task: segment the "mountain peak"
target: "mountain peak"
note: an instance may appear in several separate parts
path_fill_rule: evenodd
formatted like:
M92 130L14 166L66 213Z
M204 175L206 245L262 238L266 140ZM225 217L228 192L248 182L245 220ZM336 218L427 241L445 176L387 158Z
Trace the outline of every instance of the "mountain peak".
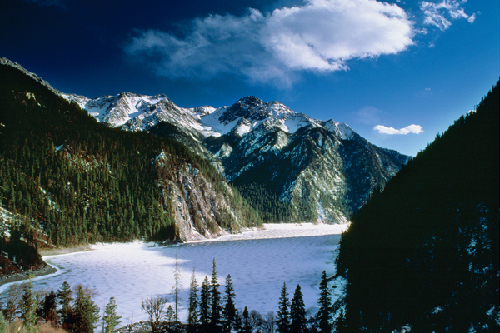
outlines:
M263 104L263 101L260 99L254 96L246 96L248 97L244 97L238 100L237 104L245 106L254 107Z

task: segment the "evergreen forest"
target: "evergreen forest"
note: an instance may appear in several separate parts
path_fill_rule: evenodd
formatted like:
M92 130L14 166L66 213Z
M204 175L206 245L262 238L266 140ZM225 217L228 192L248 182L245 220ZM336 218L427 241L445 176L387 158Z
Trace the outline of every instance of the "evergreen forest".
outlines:
M207 178L216 192L226 197L231 205L215 212L215 225L207 227L214 229L218 227L236 230L238 226L232 224L231 208L239 214L239 225L260 224L260 215L248 205L236 189L227 186L226 181L209 162L193 153L186 147L168 138L161 138L149 133L133 133L107 127L98 123L75 103L71 104L48 88L17 69L7 66L0 66L0 206L10 213L8 217L11 229L19 231L23 240L33 247L42 246L67 246L105 241L121 241L140 239L161 241L178 239L179 235L175 220L171 199L165 196L165 181L187 165ZM167 157L168 165L156 163L159 155ZM10 240L2 238L0 250L6 250ZM8 255L25 255L12 250Z
M344 301L349 331L388 332L410 327L412 332L490 332L498 329L499 285L499 91L497 83L472 113L461 117L414 158L383 188L373 192L370 201L353 216L350 228L343 234L340 252L337 262L339 274L347 278L348 284Z

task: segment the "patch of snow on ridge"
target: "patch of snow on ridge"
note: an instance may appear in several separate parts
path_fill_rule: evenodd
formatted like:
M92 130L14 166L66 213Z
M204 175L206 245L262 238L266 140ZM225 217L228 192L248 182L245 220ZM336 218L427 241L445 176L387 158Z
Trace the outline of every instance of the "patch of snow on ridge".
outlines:
M332 120L329 120L323 124L324 128L325 128L333 133L334 133L343 140L349 140L353 138L353 130L346 123L342 122L336 122Z

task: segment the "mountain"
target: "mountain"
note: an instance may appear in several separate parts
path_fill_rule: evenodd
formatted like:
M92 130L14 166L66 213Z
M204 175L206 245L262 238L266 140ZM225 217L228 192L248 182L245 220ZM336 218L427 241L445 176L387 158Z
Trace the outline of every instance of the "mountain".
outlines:
M230 186L211 164L174 140L158 137L146 132L131 133L103 126L77 105L70 103L44 81L15 63L2 57L0 68L0 204L7 212L0 215L2 222L10 225L10 232L19 231L23 238L39 245L53 244L66 246L88 242L139 239L161 240L189 240L210 238L262 223L259 214L247 204L236 189Z
M147 131L161 137L170 137L183 144L212 163L243 195L255 209L259 210L267 221L293 221L316 220L333 223L346 222L351 214L364 204L374 188L383 186L408 161L409 157L393 151L374 146L354 132L348 125L331 120L323 121L313 119L302 113L294 112L280 102L265 102L253 96L242 98L231 106L215 108L210 106L183 108L176 105L165 95L147 96L129 93L122 93L116 96L107 96L91 99L78 95L60 94L66 99L79 105L100 122L127 131Z
M498 83L477 106L476 111L460 118L413 159L380 191L376 191L366 205L361 208L353 218L351 226L343 235L337 265L339 275L347 279L345 302L346 320L340 327L347 325L347 331L386 332L497 332L500 325L499 301L499 89Z

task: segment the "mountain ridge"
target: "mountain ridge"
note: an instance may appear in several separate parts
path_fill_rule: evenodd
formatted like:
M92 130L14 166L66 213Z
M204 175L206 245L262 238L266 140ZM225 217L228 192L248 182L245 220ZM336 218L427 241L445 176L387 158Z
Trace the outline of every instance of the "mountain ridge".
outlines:
M264 177L269 183L280 179L280 184L265 185L259 192L267 192L266 196L280 198L285 213L267 217L271 220L318 220L333 223L344 223L365 201L374 187L384 185L410 158L389 149L376 147L361 137L346 124L332 119L325 121L314 119L303 113L296 112L277 101L265 102L254 96L243 97L230 106L216 107L206 106L186 108L177 106L165 95L149 96L130 93L121 93L115 96L105 96L92 99L75 95L61 94L68 100L78 104L99 121L126 131L148 131L161 136L168 136L184 144L201 156L209 160L232 183L241 188L251 203L258 199L243 188L261 186L259 178ZM316 162L316 169L320 169L324 185L322 189L313 184L319 173L315 171L304 171L317 157L323 160L323 165L334 165L341 170L334 175ZM343 179L334 187L353 187L328 194L328 181ZM313 205L316 209L307 208L308 214L303 215L300 208ZM288 170L287 176L277 176L283 172L279 170L280 166ZM298 165L295 171L285 164ZM356 159L364 159L368 168ZM356 179L361 173L365 181ZM345 164L338 160L347 159ZM352 172L353 165L358 171ZM305 188L298 189L299 184ZM286 179L288 175L294 179Z

